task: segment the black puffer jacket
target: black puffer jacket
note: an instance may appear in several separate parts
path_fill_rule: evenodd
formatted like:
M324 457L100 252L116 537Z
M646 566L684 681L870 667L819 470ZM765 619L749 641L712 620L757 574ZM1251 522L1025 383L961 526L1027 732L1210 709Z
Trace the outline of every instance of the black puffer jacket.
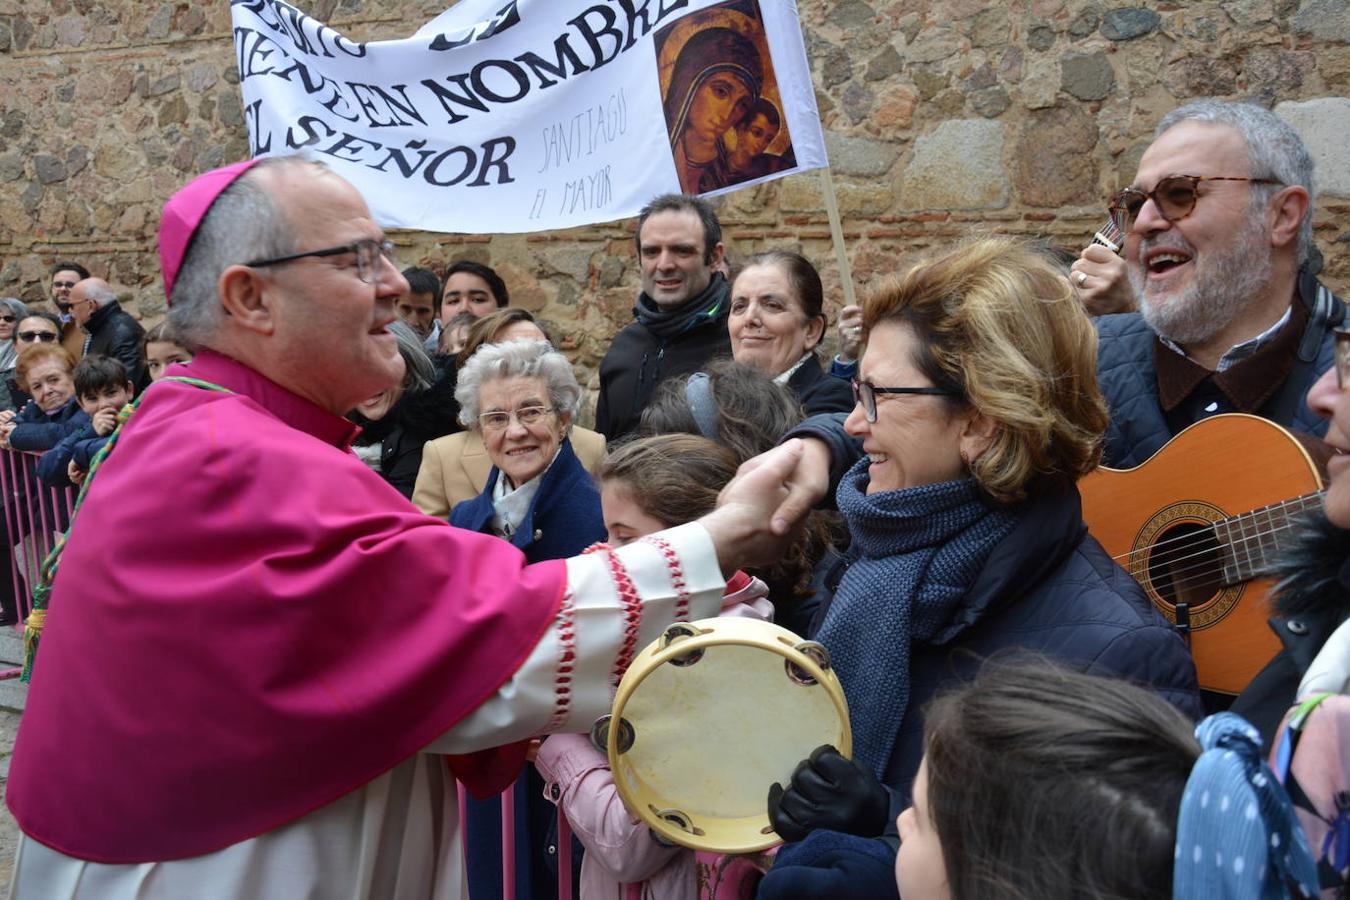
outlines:
M381 442L380 475L407 498L411 499L422 458L423 447L426 442L461 430L457 420L460 408L454 397L456 371L452 368L438 373L438 379L427 390L404 395L381 420L372 422L357 412L349 413L348 418L363 428L353 444L359 447Z
M100 354L118 359L124 366L138 394L150 384L143 349L144 330L139 323L120 307L120 303L113 302L96 310L86 324L84 329L90 334L85 356Z
M714 314L693 323L688 329L669 337L660 337L640 321L630 324L616 335L600 365L600 383L596 414L596 430L605 435L611 443L638 430L641 414L658 384L665 379L698 372L710 359L730 355L730 341L727 325L730 304L725 301L729 291L726 282L720 275L716 275L702 298L714 293L720 302Z

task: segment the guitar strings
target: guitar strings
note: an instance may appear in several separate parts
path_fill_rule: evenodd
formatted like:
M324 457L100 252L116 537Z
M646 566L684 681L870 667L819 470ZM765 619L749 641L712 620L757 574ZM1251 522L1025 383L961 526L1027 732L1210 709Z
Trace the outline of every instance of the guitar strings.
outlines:
M1300 527L1304 524L1299 521L1293 521L1268 530L1255 537L1238 538L1228 543L1235 545L1240 544L1244 545L1242 551L1250 561L1252 554L1250 544L1255 540L1259 542L1259 538ZM1213 545L1185 555L1168 558L1163 554L1160 561L1172 565L1199 557L1222 555L1216 540ZM1203 543L1212 543L1201 539L1196 535L1188 535L1197 539L1184 546L1173 548L1177 551L1189 551ZM1140 551L1136 554L1142 559L1148 559L1151 555ZM1235 562L1241 562L1236 551L1233 556ZM1133 564L1136 560L1130 558L1129 562ZM1263 550L1257 550L1264 555ZM1265 547L1259 543L1258 547Z
M1225 566L1221 563L1216 567L1210 566L1209 560L1168 573L1173 591L1179 591L1192 586L1222 577ZM1200 557L1212 557L1220 555L1216 547L1161 562L1160 565L1174 565L1179 562ZM1300 527L1300 522L1290 523L1270 530L1265 534L1272 534ZM1267 563L1264 544L1257 549L1263 565ZM1249 549L1244 549L1249 563L1255 562ZM1148 576L1149 570L1155 567L1144 565L1143 575ZM1240 539L1242 543L1248 544L1253 538ZM1128 565L1124 567L1134 576L1135 572ZM1148 577L1149 586L1153 586L1153 579ZM1240 565L1242 561L1237 559L1235 554L1234 561ZM1278 552L1279 548L1275 546L1271 551Z
M1324 492L1316 492L1265 506L1250 512L1208 523L1200 523L1211 529L1221 523L1231 523L1260 514L1279 513L1288 515L1285 508L1297 505L1303 508L1292 514L1297 518L1321 505L1324 496ZM1147 554L1173 543L1194 540L1195 532L1157 542L1141 548L1134 548L1111 558L1118 563L1136 554Z

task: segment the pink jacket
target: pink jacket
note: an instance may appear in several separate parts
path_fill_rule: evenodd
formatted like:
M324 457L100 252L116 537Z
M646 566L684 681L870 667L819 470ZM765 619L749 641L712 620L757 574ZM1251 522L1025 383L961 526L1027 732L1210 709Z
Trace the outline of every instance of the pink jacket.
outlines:
M647 900L693 900L699 896L694 851L658 844L647 825L628 812L619 795L606 756L595 748L586 735L555 734L542 743L535 764L545 783L545 797L561 806L585 851L580 874L581 900L627 900L635 895ZM764 582L738 571L728 582L721 614L772 621L773 607Z

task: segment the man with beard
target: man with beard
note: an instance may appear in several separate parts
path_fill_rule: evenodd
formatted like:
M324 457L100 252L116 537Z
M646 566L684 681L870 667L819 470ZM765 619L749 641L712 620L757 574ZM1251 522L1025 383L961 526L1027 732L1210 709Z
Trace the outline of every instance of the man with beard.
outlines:
M1205 99L1177 109L1162 119L1132 184L1112 201L1113 216L1126 235L1124 264L1140 312L1103 316L1097 320L1099 335L1098 375L1111 412L1103 464L1122 469L1140 465L1185 427L1214 414L1240 412L1263 416L1307 435L1323 436L1327 424L1309 410L1304 399L1310 386L1333 364L1333 331L1345 319L1344 305L1304 267L1312 253L1312 161L1297 134L1271 112L1255 105ZM1071 278L1084 294L1120 277L1117 269L1092 263L1086 255L1074 264ZM1320 442L1308 442L1325 455Z
M612 443L638 429L640 416L657 385L666 378L696 372L712 357L730 355L728 282L718 270L724 258L720 221L708 202L690 195L668 194L656 197L640 212L635 240L641 272L641 291L634 309L635 321L616 335L600 366L600 384L595 427Z

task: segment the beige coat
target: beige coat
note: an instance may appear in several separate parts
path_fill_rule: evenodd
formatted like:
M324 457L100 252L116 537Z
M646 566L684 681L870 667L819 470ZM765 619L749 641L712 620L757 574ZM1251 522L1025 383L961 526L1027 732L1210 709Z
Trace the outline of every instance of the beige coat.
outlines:
M480 434L472 429L426 442L411 501L424 513L444 520L456 504L477 497L485 488L492 464ZM573 450L584 467L594 473L605 456L606 444L604 436L594 431L574 426L569 434Z

